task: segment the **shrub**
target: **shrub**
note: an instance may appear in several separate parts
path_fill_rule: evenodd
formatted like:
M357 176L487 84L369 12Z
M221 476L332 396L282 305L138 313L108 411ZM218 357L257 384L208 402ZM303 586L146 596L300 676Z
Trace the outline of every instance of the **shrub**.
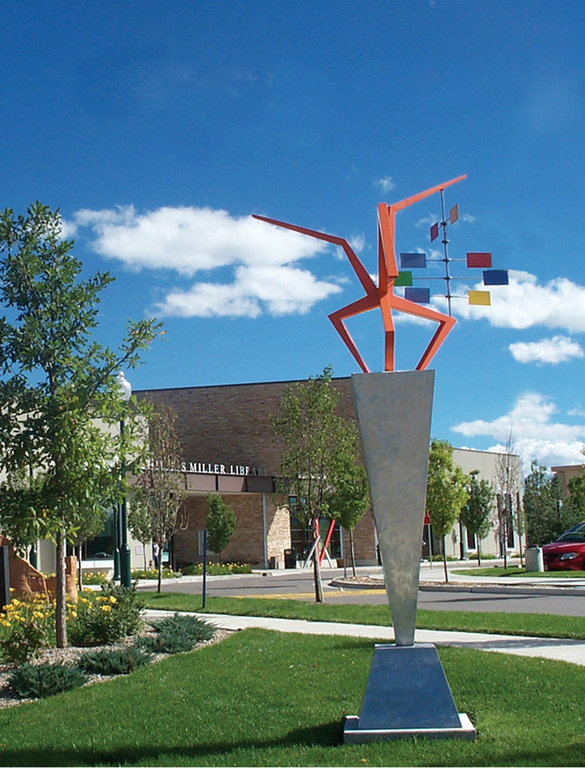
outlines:
M106 572L83 572L83 583L87 585L99 585L104 584L108 582L108 580Z
M9 685L20 698L41 698L49 696L81 686L87 681L87 676L79 668L58 664L52 664L48 663L35 665L28 663L24 663L9 676Z
M189 651L198 643L211 639L217 630L214 626L194 616L175 614L171 617L152 623L156 634L140 637L137 641L138 646L153 653L179 653Z
M138 667L147 664L151 659L150 654L140 647L130 646L125 648L113 649L106 648L84 654L78 662L78 666L83 670L90 673L110 675L127 674L131 672Z
M132 570L131 574L133 579L158 579L158 570L155 568L144 570ZM179 578L182 574L171 569L162 567L162 579Z
M38 594L33 599L25 601L14 599L6 606L0 614L0 653L3 659L10 662L21 662L26 661L32 657L36 651L51 644L54 633L54 605L42 595Z
M212 575L246 574L253 572L249 563L228 563L224 564L208 563L207 568L207 574ZM203 572L203 563L189 564L181 568L183 575L201 575Z
M82 646L100 645L115 642L126 636L135 633L141 624L141 612L144 604L139 597L134 586L130 588L112 584L102 585L101 592L85 591L79 596L76 604L70 607L68 618L68 626L69 638L73 645Z

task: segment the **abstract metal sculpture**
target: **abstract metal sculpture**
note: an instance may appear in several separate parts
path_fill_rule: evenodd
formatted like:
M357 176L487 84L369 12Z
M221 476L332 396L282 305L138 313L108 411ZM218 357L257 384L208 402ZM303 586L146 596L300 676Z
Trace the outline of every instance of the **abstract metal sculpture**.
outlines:
M425 370L456 322L450 313L448 258L444 233L449 316L422 306L415 300L396 295L393 287L412 285L412 274L399 273L395 250L395 217L398 212L439 191L443 205L443 190L467 177L461 176L391 205L378 204L378 285L374 282L347 241L343 238L257 215L257 219L343 247L366 295L328 316L363 372L352 376L352 386L378 539L395 636L395 645L375 645L373 661L360 716L347 715L343 739L348 743L412 736L475 738L475 729L464 713L458 713L434 646L414 644L422 532L423 528L434 379L434 371ZM393 310L434 321L439 325L413 372L395 372L395 335ZM347 319L375 308L380 308L384 327L384 373L370 373L344 323ZM401 254L409 267L425 267L424 254ZM483 265L483 254L470 254ZM434 238L439 226L434 224L430 236Z
M385 335L384 352L384 371L395 370L395 332L392 310L438 322L438 327L417 365L415 370L425 370L456 322L454 318L397 295L394 291L394 284L399 275L395 249L395 217L398 212L466 178L463 175L390 205L383 203L378 204L378 286L374 282L348 242L343 238L254 214L254 218L328 242L342 247L365 292L365 296L333 313L329 317L334 326L363 372L368 374L369 370L346 327L345 321L349 318L376 308L380 309L382 315Z

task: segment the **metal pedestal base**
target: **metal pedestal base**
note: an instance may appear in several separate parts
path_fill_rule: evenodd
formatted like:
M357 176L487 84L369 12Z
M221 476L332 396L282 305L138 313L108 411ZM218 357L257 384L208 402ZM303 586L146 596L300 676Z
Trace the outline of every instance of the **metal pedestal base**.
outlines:
M460 738L472 740L476 739L476 731L466 714L458 713L436 649L432 644L405 646L376 644L373 661L360 715L347 717L344 730L344 743L353 743L400 738L417 735L432 738Z

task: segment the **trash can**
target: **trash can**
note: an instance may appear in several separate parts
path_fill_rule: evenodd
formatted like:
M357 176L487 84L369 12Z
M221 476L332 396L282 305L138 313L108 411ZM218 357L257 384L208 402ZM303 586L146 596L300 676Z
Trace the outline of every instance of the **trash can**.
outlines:
M284 559L285 569L296 569L296 552L292 549L284 549Z
M526 549L525 556L525 568L526 572L544 572L543 549L539 547L530 547Z

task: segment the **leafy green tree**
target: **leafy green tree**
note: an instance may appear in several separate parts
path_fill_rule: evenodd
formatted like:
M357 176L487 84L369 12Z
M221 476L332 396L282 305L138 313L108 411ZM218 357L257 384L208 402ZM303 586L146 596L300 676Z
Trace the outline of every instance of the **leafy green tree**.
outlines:
M346 439L339 447L336 464L329 488L326 493L324 507L327 511L327 516L331 517L348 532L349 536L352 573L356 576L353 530L362 518L370 505L369 486L366 471L363 465L358 458L357 436L352 425L348 425Z
M331 498L330 489L336 475L338 458L343 453L342 448L355 432L355 428L335 413L340 394L333 385L331 366L324 369L322 374L304 381L291 384L284 393L279 404L279 412L271 417L276 439L281 447L280 468L284 485L290 495L297 498L299 518L313 539L313 568L316 602L324 602L318 548L319 543L318 522L321 515L328 516L328 504Z
M568 496L562 503L561 517L564 530L576 524L585 520L585 475L581 474L570 479L568 483Z
M459 515L459 521L477 538L478 563L481 567L481 539L487 536L491 527L490 518L494 503L495 492L489 482L484 479L479 479L479 470L474 470L470 473L470 479L468 487L468 498Z
M444 565L445 581L448 582L448 574L446 556L445 537L452 529L468 499L469 478L458 466L454 466L452 445L446 441L434 439L430 448L426 503L427 512L430 516L433 532L440 538Z
M147 435L146 464L138 476L131 508L136 510L128 516L131 529L140 535L140 540L144 543L146 539L154 540L159 548L157 589L160 593L162 586L162 553L175 532L186 526L184 503L186 495L186 485L185 476L181 469L182 449L175 426L176 414L166 406L157 403L149 414Z
M207 520L208 542L210 550L218 555L219 564L221 564L221 553L227 546L236 528L236 516L231 506L226 503L219 494L215 493L208 496L208 513Z
M533 461L530 474L525 478L523 503L526 522L528 546L537 546L548 543L556 539L566 528L562 516L562 492L558 476L548 474L546 468Z
M7 209L0 216L0 300L6 315L0 319L0 468L9 475L33 467L40 471L38 482L21 489L6 481L0 484L0 524L4 532L16 541L30 543L30 536L52 539L56 545L56 637L58 647L67 646L65 614L65 541L74 542L86 518L100 515L104 505L114 504L125 491L125 481L120 482L122 457L132 455L128 470L139 457L138 432L119 391L116 374L121 367L132 368L139 364L139 351L148 346L159 327L152 319L132 323L117 353L93 340L101 291L114 279L102 271L86 279L81 278L82 265L72 254L73 242L62 238L61 215L38 202L30 206L25 217ZM129 426L122 441L115 426L108 432L107 425L116 425L125 414Z

